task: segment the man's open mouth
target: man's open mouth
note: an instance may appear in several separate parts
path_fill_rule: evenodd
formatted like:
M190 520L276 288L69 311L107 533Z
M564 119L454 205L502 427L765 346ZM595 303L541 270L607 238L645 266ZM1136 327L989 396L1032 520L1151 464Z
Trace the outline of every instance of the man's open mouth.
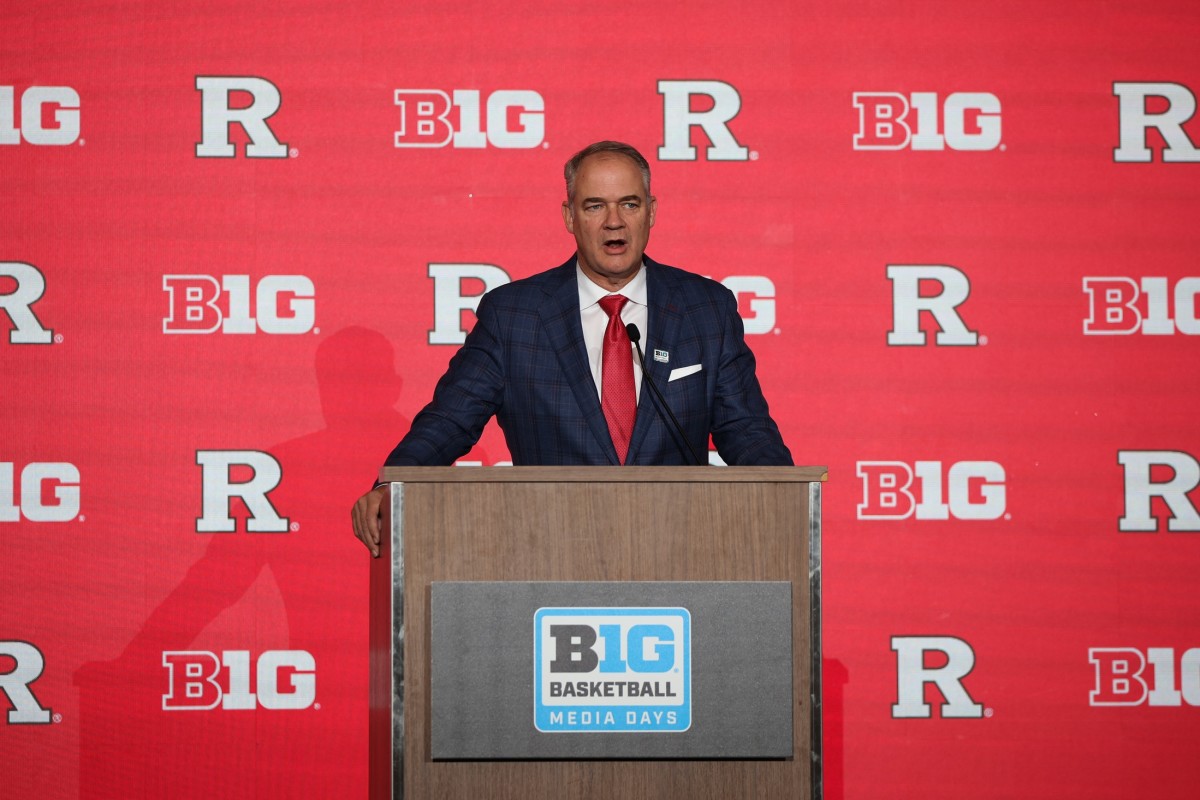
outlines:
M604 245L606 249L619 249L624 248L626 244L626 240L621 238L611 239L605 240Z

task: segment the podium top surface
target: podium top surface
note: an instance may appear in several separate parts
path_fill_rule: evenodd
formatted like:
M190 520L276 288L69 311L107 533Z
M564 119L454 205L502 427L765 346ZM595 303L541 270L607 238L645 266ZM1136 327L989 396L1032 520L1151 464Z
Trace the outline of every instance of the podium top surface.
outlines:
M382 467L378 479L383 482L418 483L513 483L517 482L538 483L586 482L591 483L649 482L729 483L805 483L826 481L828 472L825 466L775 467L725 467L595 466L553 467L541 466L518 467Z

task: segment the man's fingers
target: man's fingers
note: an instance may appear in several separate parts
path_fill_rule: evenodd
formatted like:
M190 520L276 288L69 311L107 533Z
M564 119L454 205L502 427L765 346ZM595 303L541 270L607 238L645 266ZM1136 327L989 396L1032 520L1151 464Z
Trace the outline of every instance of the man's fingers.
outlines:
M368 494L367 515L366 514L367 530L370 540L369 544L374 555L378 555L378 550L380 539L380 530L382 495L378 487ZM382 487L386 493L386 488Z
M366 522L366 506L367 496L364 495L357 500L352 508L352 522L354 535L358 539L370 550L371 544Z
M366 546L373 556L378 557L381 532L380 521L380 512L383 500L389 495L387 485L376 488L359 498L352 509L352 520L355 536Z

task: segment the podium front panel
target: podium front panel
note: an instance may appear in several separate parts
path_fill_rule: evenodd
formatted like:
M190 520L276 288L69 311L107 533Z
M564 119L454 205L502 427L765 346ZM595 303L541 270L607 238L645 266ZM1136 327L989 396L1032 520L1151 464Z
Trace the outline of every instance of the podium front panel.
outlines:
M431 586L431 755L432 759L785 758L792 756L792 586L786 582L434 582Z

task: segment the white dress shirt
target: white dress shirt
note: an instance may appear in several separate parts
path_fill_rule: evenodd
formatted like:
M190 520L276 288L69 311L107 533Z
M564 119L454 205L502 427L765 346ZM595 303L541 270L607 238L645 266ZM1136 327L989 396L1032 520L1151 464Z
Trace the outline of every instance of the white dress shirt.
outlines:
M647 349L648 319L646 268L644 264L634 278L618 292L610 292L595 283L577 266L577 281L583 333L589 364L598 395L602 396L603 339L610 318L599 304L599 300L611 294L619 294L628 298L620 314L623 324L635 324L642 335L641 344L644 353ZM635 394L640 401L642 371L636 355L636 350L631 346L630 351L634 366Z

